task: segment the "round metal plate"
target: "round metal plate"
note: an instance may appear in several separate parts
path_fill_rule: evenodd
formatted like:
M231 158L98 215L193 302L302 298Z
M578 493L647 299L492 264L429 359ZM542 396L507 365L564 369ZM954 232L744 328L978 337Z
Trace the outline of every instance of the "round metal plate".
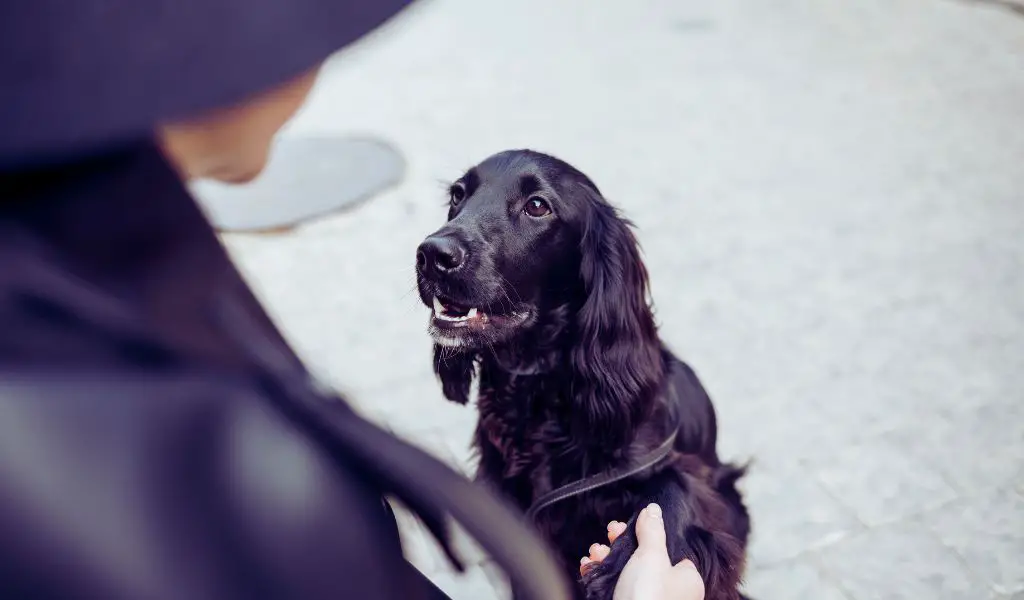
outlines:
M282 137L274 146L267 168L255 181L244 185L229 185L211 181L200 181L192 184L192 190L216 230L235 232L287 229L314 218L354 207L399 182L404 174L405 161L398 151L383 141L357 138L307 137Z

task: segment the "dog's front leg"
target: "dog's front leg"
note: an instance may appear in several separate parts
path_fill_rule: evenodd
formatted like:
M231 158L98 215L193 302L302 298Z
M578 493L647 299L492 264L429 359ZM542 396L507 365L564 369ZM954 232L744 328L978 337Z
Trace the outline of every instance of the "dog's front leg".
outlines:
M587 600L612 600L614 591L622 571L638 546L635 527L638 513L633 515L627 524L627 528L610 546L610 553L604 560L592 566L581 579Z

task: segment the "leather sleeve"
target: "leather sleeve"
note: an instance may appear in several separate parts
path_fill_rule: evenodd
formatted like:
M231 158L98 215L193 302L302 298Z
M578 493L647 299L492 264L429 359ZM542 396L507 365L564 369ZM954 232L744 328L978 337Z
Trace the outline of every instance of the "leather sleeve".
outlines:
M295 598L304 600L350 598L416 600L427 592L410 578L396 575L405 564L378 493L365 487L351 472L322 456L245 385L183 376L133 378L123 373L73 376L23 371L0 373L0 561L0 585L10 598L209 599Z

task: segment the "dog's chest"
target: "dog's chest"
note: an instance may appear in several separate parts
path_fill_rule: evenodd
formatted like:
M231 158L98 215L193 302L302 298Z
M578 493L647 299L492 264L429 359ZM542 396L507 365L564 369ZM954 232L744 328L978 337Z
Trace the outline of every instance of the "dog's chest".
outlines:
M478 428L478 443L489 447L492 456L498 459L490 468L499 467L501 473L491 473L501 479L516 479L525 477L530 480L534 493L542 493L551 487L552 457L565 456L573 444L567 428L561 424L557 414L558 400L557 393L537 381L523 381L517 378L510 378L499 385L481 384L478 405L480 417Z

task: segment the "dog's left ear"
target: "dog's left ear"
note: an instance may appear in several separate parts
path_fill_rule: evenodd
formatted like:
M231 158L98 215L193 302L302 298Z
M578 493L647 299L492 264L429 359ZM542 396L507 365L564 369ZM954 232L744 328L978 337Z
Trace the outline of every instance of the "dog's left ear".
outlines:
M448 349L435 345L433 352L434 371L441 383L444 396L449 400L463 405L468 402L471 385L475 367L475 355L471 353L453 353Z
M580 244L580 278L585 296L577 317L577 341L572 351L574 412L578 417L579 430L598 443L613 445L623 443L650 406L664 376L660 344L648 296L648 278L637 241L627 221L591 187L581 184L590 198Z

